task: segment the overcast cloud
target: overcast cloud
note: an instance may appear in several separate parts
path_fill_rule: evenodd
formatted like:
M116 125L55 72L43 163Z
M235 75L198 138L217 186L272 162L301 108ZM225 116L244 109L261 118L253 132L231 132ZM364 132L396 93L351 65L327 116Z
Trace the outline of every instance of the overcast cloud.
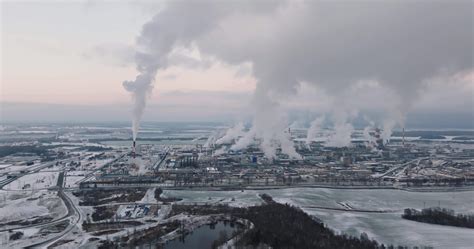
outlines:
M393 119L401 125L406 117L415 118L410 113L436 113L449 116L454 113L468 119L472 117L474 101L473 44L473 1L451 1L223 1L170 1L156 5L153 9L154 15L145 19L134 31L127 25L128 38L123 34L107 40L106 25L91 26L90 38L95 44L87 44L79 54L84 65L100 62L127 72L109 82L101 77L96 88L84 87L76 81L64 89L82 89L76 93L87 94L86 89L90 89L91 95L100 93L106 100L112 94L122 91L118 102L100 103L112 106L117 104L128 109L120 82L136 77L130 67L136 67L139 74L145 72L151 84L156 76L156 83L148 108L180 105L178 115L162 109L146 111L144 120L183 119L198 110L197 106L215 106L212 111L214 120L234 117L234 110L245 110L258 118L260 112L267 112L269 102L275 112L298 111L311 114L341 112L347 113L384 112L387 119ZM4 58L4 64L8 63L2 80L6 94L1 98L11 103L24 101L8 93L16 91L21 73L12 73L18 59L11 55L19 45L14 42L20 31L28 32L17 25L12 29L16 17L8 16L4 21L7 43L2 46L9 56ZM120 34L115 27L133 18L121 19L120 14L128 8L121 8L114 17L113 11L108 14L106 23L114 34ZM55 46L62 51L67 51L67 41L59 28L57 35L52 30L40 39L51 41L65 41ZM54 89L47 83L55 73L52 66L41 71L45 78L37 77L45 89ZM94 23L95 9L103 11L104 5L87 6L88 22ZM21 64L27 71L30 62L45 57L33 53L30 60L24 60ZM18 119L22 114L11 115L13 111L3 111L3 119ZM26 11L29 16L42 15L47 7L42 6L40 11ZM185 92L187 97L166 97L177 91ZM234 93L253 97L232 99ZM97 117L99 110L92 108L90 117ZM128 116L121 117L118 111L114 119L126 120ZM60 104L51 97L43 102ZM34 43L35 36L31 35L27 46ZM192 81L189 76L202 79L201 83ZM342 115L348 118L342 122L351 122L351 115ZM30 81L32 90L39 84ZM87 79L93 79L95 74L91 73ZM239 91L239 83L246 87ZM77 19L81 15L69 15ZM334 105L341 106L335 111ZM76 68L67 68L72 72ZM203 108L203 117L207 115ZM83 103L68 103L74 105Z

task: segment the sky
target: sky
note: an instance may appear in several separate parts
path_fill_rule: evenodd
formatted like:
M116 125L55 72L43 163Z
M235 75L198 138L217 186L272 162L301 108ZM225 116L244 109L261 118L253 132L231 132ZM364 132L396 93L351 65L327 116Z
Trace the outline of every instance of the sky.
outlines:
M186 4L180 1L1 1L1 86L0 101L1 121L119 121L130 120L135 109L131 94L122 87L125 80L137 84L136 75L153 75L146 89L146 106L137 118L148 121L236 121L246 119L259 123L258 119L272 105L291 118L307 122L322 113L327 113L334 122L347 122L374 113L386 113L399 123L426 125L446 118L459 120L445 125L474 128L473 6L471 1L337 1L252 1L240 0L229 3L220 1L196 1Z

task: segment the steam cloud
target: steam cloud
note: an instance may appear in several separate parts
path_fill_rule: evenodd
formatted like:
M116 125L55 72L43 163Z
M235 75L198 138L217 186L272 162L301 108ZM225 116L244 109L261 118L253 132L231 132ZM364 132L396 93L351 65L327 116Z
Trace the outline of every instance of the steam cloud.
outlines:
M473 69L472 5L471 1L432 1L428 2L390 1L345 2L313 1L250 1L226 2L209 0L192 2L172 1L145 25L137 41L139 49L136 55L137 68L140 73L134 81L124 83L125 88L134 94L134 138L146 103L146 95L151 90L154 77L158 70L169 66L168 55L176 47L196 47L202 55L213 57L230 64L239 65L249 62L252 66L252 73L258 82L254 97L255 113L252 127L232 148L237 149L256 141L268 157L274 156L276 147L280 146L285 153L298 158L280 115L279 103L293 96L303 82L317 86L334 95L361 80L373 80L392 91L400 100L388 111L389 115L384 125L384 138L388 138L394 125L404 125L404 117L423 88L424 81L441 73L451 75ZM328 145L340 146L346 144L353 129L349 119L334 119L335 133L329 138Z
M156 74L156 68L153 72L149 72L145 71L137 76L135 81L124 81L123 85L126 90L132 93L133 102L132 117L132 125L133 139L135 142L137 135L139 128L139 124L143 115L147 100L147 96L151 91L153 87L154 77L155 72Z
M369 121L369 125L364 128L363 133L363 137L365 141L366 146L374 148L376 147L376 138L370 132L374 130L375 130L375 123L371 120L366 117L364 118L368 123Z
M306 143L308 145L317 138L318 134L321 130L322 125L325 119L325 116L321 116L312 121L309 128L307 132Z
M238 138L244 134L244 124L241 122L239 122L239 123L227 130L225 135L217 140L216 143L217 144L222 144L229 143Z
M341 107L334 107L333 110L332 116L331 118L334 124L334 128L333 132L329 135L328 139L325 144L326 146L333 147L345 147L350 146L351 142L351 136L354 129L350 121L352 117L358 116L356 111L347 110Z

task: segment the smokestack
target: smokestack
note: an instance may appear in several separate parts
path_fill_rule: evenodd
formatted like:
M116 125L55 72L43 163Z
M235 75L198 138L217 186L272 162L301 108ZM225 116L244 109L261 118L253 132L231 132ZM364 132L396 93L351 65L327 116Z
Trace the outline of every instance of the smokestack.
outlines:
M133 140L132 153L133 158L135 158L136 154L136 142L137 141Z
M403 126L402 131L402 145L404 148L405 140L405 129Z

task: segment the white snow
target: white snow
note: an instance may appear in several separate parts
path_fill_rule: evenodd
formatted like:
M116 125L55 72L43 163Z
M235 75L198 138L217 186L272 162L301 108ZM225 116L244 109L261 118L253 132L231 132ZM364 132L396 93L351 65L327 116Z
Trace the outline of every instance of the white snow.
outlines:
M472 248L473 229L444 226L414 222L400 218L404 208L418 208L440 206L444 208L454 209L457 213L474 213L474 191L454 192L411 192L399 190L384 190L378 189L370 190L356 189L358 190L342 189L308 188L290 188L286 189L239 191L165 191L167 196L183 198L182 203L215 203L221 200L230 204L237 203L248 206L262 203L257 193L269 193L276 202L287 203L300 207L306 212L319 218L329 227L338 232L358 236L363 232L367 233L369 237L386 244L413 246L432 246L436 248ZM360 213L352 211L356 209L373 210L387 210L393 212L387 213ZM346 211L311 208L311 206L317 206L340 209L349 204L350 208ZM234 198L234 202L225 201Z
M48 188L57 185L57 179L59 172L41 172L25 175L10 183L2 189L9 190L14 190L43 189Z
M149 188L142 199L137 203L157 203L157 201L154 196L154 192L156 188Z
M33 192L19 192L11 193L3 190L0 194L0 222L4 223L12 221L23 220L29 219L34 217L45 216L56 218L65 214L67 210L66 209L57 195L53 192L41 191Z

